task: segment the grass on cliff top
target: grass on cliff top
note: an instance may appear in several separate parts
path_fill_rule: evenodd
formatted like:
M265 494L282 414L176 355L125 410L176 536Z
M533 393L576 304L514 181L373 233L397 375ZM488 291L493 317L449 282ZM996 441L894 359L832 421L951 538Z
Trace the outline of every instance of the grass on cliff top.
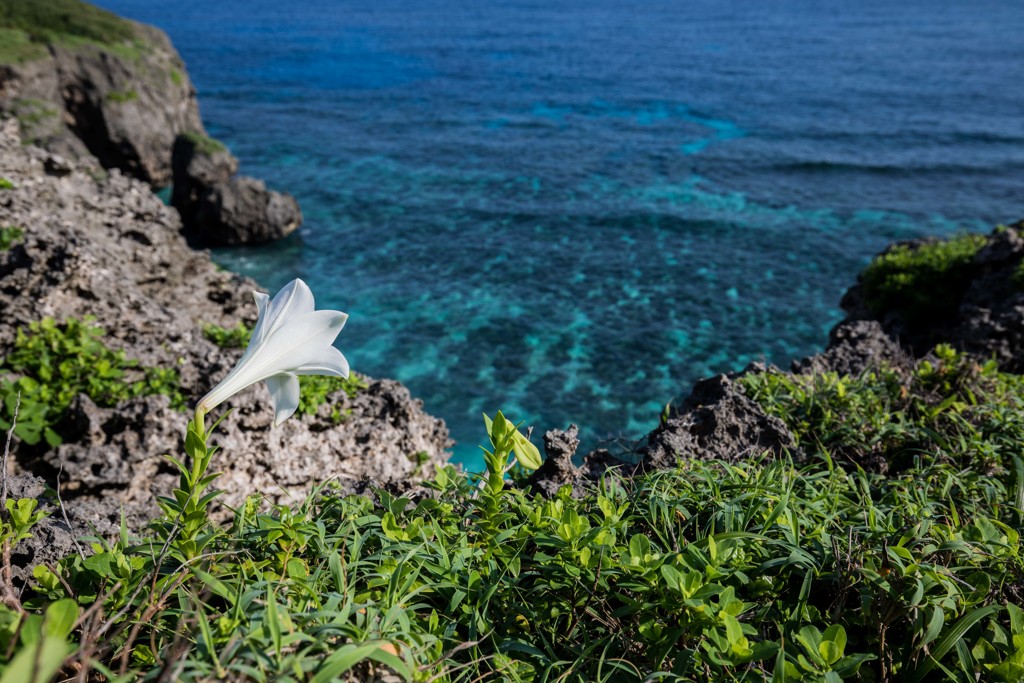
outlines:
M123 56L131 58L137 55L140 47L135 29L132 23L112 13L79 0L0 0L0 63L18 63L46 56L45 44L58 43L72 46L84 43L105 46Z
M494 511L482 504L475 481L449 468L437 472L426 494L404 499L379 490L370 498L341 496L328 484L302 501L267 509L254 498L236 512L233 524L205 529L203 554L190 561L165 550L175 520L159 520L144 538L122 537L37 572L25 596L0 607L0 658L5 678L32 664L48 675L102 673L107 680L354 681L386 676L405 681L934 681L1021 680L1024 676L1024 561L1019 530L1024 522L1024 463L1019 430L1024 421L1020 379L943 349L911 371L858 377L764 376L745 382L744 389L796 433L808 459L802 466L784 461L683 462L675 469L622 481L610 476L594 490L575 500L566 489L549 501L508 486ZM862 469L846 455L863 449L900 454L887 476ZM6 538L31 532L31 505L12 502Z
M951 317L957 310L961 296L973 271L971 264L975 255L987 241L985 236L976 234L963 234L944 240L929 241L919 245L897 245L875 258L862 274L862 281L866 303L873 313L880 315L895 310L912 322L936 320Z
M222 143L215 139L197 132L188 132L180 134L194 146L197 152L207 156L211 156L218 153L227 151L227 147Z

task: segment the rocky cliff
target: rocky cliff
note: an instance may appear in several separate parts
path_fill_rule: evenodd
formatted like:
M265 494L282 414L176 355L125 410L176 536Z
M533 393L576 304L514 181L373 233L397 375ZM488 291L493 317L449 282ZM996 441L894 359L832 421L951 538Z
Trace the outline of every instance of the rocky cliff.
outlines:
M21 123L22 139L75 159L91 153L106 168L114 168L159 188L171 182L171 148L178 133L203 133L195 92L181 59L166 35L156 28L125 20L83 3L17 2L6 0L0 6L0 36L7 47L0 50L0 110L13 114Z
M207 137L201 120L195 91L182 61L168 37L158 28L127 20L78 0L0 0L0 115L18 119L22 140L72 160L95 159L102 168L119 170L158 189L174 184L189 186L174 195L191 242L202 245L255 243L278 239L296 230L303 218L293 196L267 189L260 180L236 175L238 163L221 144ZM230 172L220 174L214 182L189 174L197 140L201 150L212 145L232 160ZM190 154L174 153L176 143Z
M11 351L20 333L47 315L59 322L91 316L106 333L100 341L145 366L177 372L183 397L193 401L227 373L242 350L222 348L203 335L204 324L233 328L239 321L253 322L257 311L251 295L259 284L215 267L207 253L190 250L181 234L178 213L161 203L146 184L119 173L68 160L21 142L16 122L10 120L0 128L0 222L5 236L0 242L0 358ZM367 481L401 487L428 475L448 457L449 438L443 421L426 414L400 383L366 378L365 386L353 395L337 390L312 414L297 415L275 429L268 393L262 384L232 400L233 412L219 427L214 441L222 447L212 469L225 473L219 481L226 505L239 505L248 494L261 493L274 500L305 493L313 483L333 480L349 491L363 490ZM64 441L61 445L14 443L13 471L38 475L55 488L60 470L65 503L80 532L94 524L102 534L114 528L123 507L135 523L157 511L152 497L168 492L176 479L163 455L180 453L188 413L172 407L172 397L161 395L140 396L103 408L82 394L73 400L58 428ZM358 353L350 354L358 370ZM344 349L344 331L338 343Z

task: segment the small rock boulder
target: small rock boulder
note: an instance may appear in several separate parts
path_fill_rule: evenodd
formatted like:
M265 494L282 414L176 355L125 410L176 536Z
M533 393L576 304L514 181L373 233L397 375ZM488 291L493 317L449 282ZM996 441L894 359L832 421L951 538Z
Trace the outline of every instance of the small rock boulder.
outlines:
M766 414L756 402L746 396L728 375L719 375L698 382L680 408L657 429L649 435L642 465L644 471L672 468L680 458L716 459L735 461L768 453L778 456L787 451L799 460L796 441L784 423L777 418ZM747 371L763 370L763 366L754 366Z
M295 231L302 223L302 214L297 202L292 195L267 189L262 180L236 175L239 161L219 142L197 134L180 135L175 142L172 160L174 179L171 204L181 213L185 235L194 243L205 245L230 245L262 243L282 238Z

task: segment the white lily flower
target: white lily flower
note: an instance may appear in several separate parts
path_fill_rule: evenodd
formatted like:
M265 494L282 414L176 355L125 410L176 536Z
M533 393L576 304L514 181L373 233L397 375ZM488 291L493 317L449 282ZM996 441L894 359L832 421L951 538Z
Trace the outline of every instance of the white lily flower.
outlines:
M342 353L332 345L348 318L347 313L331 310L314 310L314 298L308 286L300 279L295 279L279 291L272 300L266 294L254 292L258 313L258 320L245 353L226 377L201 399L196 410L197 416L204 415L231 396L260 381L266 382L273 401L275 413L274 427L279 425L294 413L299 403L299 375L321 375L349 377L349 365Z

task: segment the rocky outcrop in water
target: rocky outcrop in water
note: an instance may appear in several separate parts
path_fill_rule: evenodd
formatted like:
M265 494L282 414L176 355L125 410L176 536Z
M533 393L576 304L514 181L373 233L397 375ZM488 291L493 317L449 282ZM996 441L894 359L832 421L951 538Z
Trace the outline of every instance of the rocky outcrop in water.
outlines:
M173 151L173 190L171 202L181 215L186 235L192 243L200 245L231 245L260 243L280 239L295 231L303 220L297 201L289 194L268 190L261 180L237 175L238 161L227 149L214 140L193 134L178 136Z
M176 369L186 396L199 397L231 368L242 350L220 348L203 336L204 323L233 327L239 320L254 321L256 310L251 295L257 283L217 268L206 253L191 250L181 235L178 214L160 202L145 184L114 171L110 173L21 144L14 121L0 129L0 173L12 188L0 190L0 226L18 226L23 235L0 255L0 357L12 347L17 331L46 316L61 320L90 316L107 331L102 341L146 366ZM352 397L335 391L314 415L296 415L275 429L268 391L261 384L229 402L234 412L218 427L214 440L221 448L211 467L222 473L223 503L237 506L248 494L261 493L273 501L304 495L314 483L333 480L345 490L360 491L370 482L402 489L428 476L447 459L450 442L443 421L423 413L421 405L396 381L367 379L367 386ZM166 494L177 479L163 456L180 453L188 413L173 409L167 396L139 397L105 409L81 394L72 402L59 428L66 441L55 448L16 442L12 457L15 471L40 476L50 486L57 487L57 472L62 470L61 486L71 523L80 533L94 525L101 534L117 528L122 506L133 526L155 513L154 495Z

